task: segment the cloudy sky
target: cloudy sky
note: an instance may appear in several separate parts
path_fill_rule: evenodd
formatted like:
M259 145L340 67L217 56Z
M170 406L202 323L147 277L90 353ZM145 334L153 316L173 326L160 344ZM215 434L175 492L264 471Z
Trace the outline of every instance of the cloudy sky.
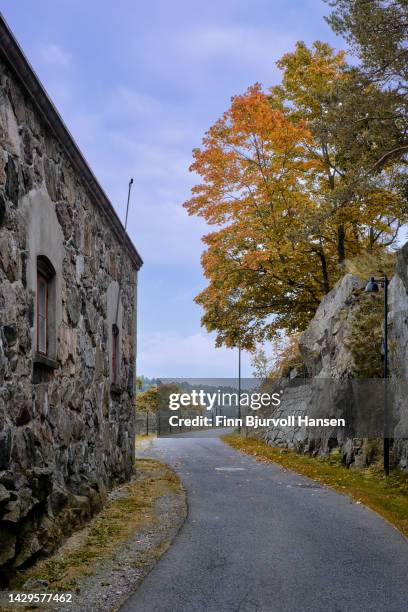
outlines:
M199 259L202 248L200 238L206 229L203 223L187 216L181 204L188 198L195 177L189 174L192 148L199 145L204 132L228 107L231 96L245 91L247 87L257 81L269 86L280 78L274 62L285 52L292 50L296 41L326 40L337 46L341 45L323 19L329 7L321 0L134 0L1 0L2 12L117 211L123 219L129 177L135 180L131 206L129 232L145 262L139 277L139 373L151 376L208 377L227 377L236 374L237 362L236 351L214 348L213 338L200 327L201 310L192 300L204 285ZM249 356L243 356L243 375L251 375Z

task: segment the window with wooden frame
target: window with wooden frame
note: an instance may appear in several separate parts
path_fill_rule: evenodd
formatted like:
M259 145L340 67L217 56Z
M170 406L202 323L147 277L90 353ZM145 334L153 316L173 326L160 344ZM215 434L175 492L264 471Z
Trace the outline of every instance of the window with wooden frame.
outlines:
M49 279L44 274L37 270L37 352L42 355L47 356L48 354L49 326Z
M55 271L50 261L44 256L37 256L37 281L36 304L36 352L38 356L55 359L56 349L55 308L56 294Z
M119 381L119 329L115 322L112 326L112 384L118 385Z

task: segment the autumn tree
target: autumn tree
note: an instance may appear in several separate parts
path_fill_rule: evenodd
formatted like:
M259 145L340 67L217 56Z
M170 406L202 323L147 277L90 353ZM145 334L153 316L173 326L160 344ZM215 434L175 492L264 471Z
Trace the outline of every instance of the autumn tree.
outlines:
M173 393L180 393L180 389L178 385L174 383L161 383L150 386L147 390L141 392L136 395L136 410L141 411L150 411L154 412L161 411L167 411L169 404L169 396Z
M339 127L334 134L331 121L338 111L338 91L347 90L350 74L342 53L337 54L327 45L316 43L311 50L300 42L294 52L283 57L279 64L283 72L282 84L265 94L259 85L252 86L244 95L234 97L230 108L205 135L202 148L193 150L194 162L191 167L203 180L193 188L192 198L184 204L190 214L196 214L219 228L203 238L206 248L201 260L208 285L195 300L204 307L203 323L209 331L217 331L217 343L252 348L257 342L272 338L280 328L290 333L303 329L313 315L323 295L327 293L342 273L344 260L357 255L364 249L381 249L395 238L395 231L404 215L398 192L391 187L391 167L364 181L356 181L356 158L348 151L346 138Z
M136 409L139 411L158 411L158 390L157 386L153 386L146 390L137 394L136 399Z
M259 379L264 380L268 378L272 368L275 361L273 357L268 357L264 349L261 347L252 355L251 364L253 368L252 376Z
M303 43L298 43L294 52L285 54L277 64L283 72L281 85L271 88L270 103L285 109L286 116L296 123L306 121L313 137L307 147L309 159L320 161L320 172L315 173L314 196L321 212L320 222L327 226L327 216L336 224L336 243L338 262L344 264L346 257L354 256L366 248L372 251L378 246L390 245L395 240L399 227L408 218L399 191L400 176L392 164L378 166L378 153L398 139L398 128L393 119L397 103L394 95L379 88L357 70L347 65L343 52L335 52L328 44L315 42L310 49Z
M272 336L279 327L296 329L309 319L329 285L328 277L334 272L333 244L320 235L315 219L316 205L305 186L312 182L320 162L308 159L306 152L312 134L301 120L296 125L288 120L282 110L272 107L259 85L254 85L243 95L233 98L231 108L205 135L202 149L195 149L191 169L201 175L203 182L193 188L193 196L185 205L189 213L203 216L209 224L220 228L204 237L207 248L201 261L210 284L196 299L205 309L203 321L208 330L218 330L217 344L252 346L256 340Z
M366 113L365 122L366 131L373 132L373 125L381 123L385 130L389 129L389 136L374 152L376 159L372 169L376 170L393 161L400 160L406 161L408 149L408 3L404 0L326 0L334 9L328 20L335 32L343 36L349 44L352 52L361 61L356 71L388 95L393 101L393 109L378 105ZM364 103L364 99L359 100Z
M398 88L402 94L407 94L408 74L408 3L404 0L326 0L334 9L328 20L335 32L341 34L349 43L354 54L359 57L363 69L372 79L389 85L393 89Z

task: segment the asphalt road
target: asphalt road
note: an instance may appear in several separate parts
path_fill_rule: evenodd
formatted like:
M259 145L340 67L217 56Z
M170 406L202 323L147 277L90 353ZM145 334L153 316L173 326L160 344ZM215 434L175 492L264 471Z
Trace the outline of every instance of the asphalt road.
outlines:
M162 438L155 441L148 454L168 463L179 473L188 493L189 512L187 520L170 548L123 607L122 612L353 612L403 612L408 610L408 541L370 510L308 479L286 471L275 465L256 461L235 451L213 436L187 438Z

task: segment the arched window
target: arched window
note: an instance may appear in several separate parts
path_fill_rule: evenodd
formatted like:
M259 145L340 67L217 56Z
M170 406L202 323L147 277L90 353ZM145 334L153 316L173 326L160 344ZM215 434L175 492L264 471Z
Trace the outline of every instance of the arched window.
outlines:
M55 271L50 261L44 256L37 256L37 284L36 307L36 351L39 355L50 358L55 358Z

